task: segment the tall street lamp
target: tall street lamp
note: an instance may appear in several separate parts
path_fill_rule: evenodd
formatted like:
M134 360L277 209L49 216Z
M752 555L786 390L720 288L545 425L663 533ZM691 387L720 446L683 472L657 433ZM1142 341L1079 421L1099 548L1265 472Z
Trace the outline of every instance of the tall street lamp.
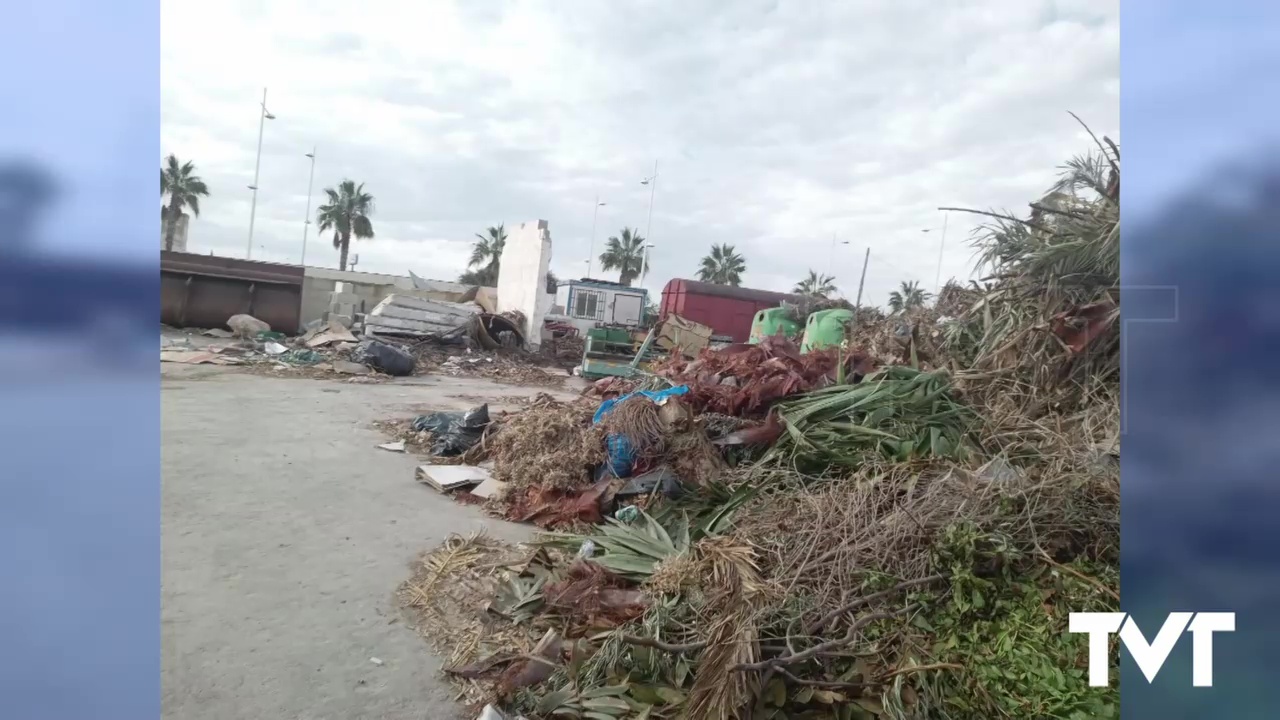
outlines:
M950 214L944 212L944 222L942 228L939 248L939 252L937 268L935 280L935 294L940 291L941 287L940 277L941 277L943 255L945 246L945 241L947 229L947 222ZM931 231L930 229L925 229L921 231L926 234Z
M591 276L594 248L594 239L596 228L596 224L598 213L598 208L607 204L599 200L599 196L597 194L593 208L593 220L591 234L589 243L589 253L587 261L587 279Z
M302 246L301 265L305 265L305 258L307 243L309 225L311 224L310 217L310 201L312 196L316 151L316 147L313 145L313 152L305 154L311 162L305 213L304 218L304 232L302 242Z
M655 247L655 245L651 243L645 243L644 250L642 257L642 266L641 287L645 287L645 283L649 264L649 253L650 249Z
M267 90L264 86L263 98L260 107L260 124L253 184L248 187L253 191L251 203L251 212L247 245L246 258L250 260L253 240L254 223L256 214L256 202L258 191L261 154L265 121L269 119L274 120L275 116L268 111L266 105Z
M656 192L656 183L658 176L658 164L656 159L655 162L653 175L641 181L641 185L646 185L650 187L651 193L650 201L648 211L647 222L645 235L646 239L651 239L651 232L652 216L654 196Z

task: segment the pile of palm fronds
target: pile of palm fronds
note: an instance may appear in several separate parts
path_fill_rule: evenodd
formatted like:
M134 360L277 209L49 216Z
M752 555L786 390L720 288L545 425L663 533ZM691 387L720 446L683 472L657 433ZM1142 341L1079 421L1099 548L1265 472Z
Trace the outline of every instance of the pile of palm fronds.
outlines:
M949 284L936 304L879 320L860 314L848 342L891 364L847 385L843 375L804 394L784 393L739 449L755 461L730 469L700 430L697 447L680 445L669 432L663 446L668 457L715 456L681 498L633 508L584 531L544 536L542 568L504 566L504 580L488 593L489 611L526 631L510 652L482 643L459 661L468 669L506 667L492 678L493 697L530 718L776 720L1070 718L1115 716L1119 691L1087 685L1087 639L1066 631L1069 612L1118 610L1119 497L1117 376L1118 148L1107 140L1096 155L1071 161L1063 181L1023 219L997 214L975 241L992 275L975 288ZM648 407L614 419L628 433L654 434ZM740 419L702 418L720 441L736 433ZM448 582L434 564L424 564L433 586ZM767 451L758 448L765 435L777 439Z
M969 452L967 436L974 423L973 412L952 395L948 376L942 372L925 372L906 366L888 366L866 377L860 384L831 386L810 392L780 404L779 414L786 431L774 448L775 454L787 456L797 466L821 470L827 467L858 468L877 455L891 461L906 462L925 457L962 458Z
M1033 203L1026 219L1005 213L980 212L991 219L976 232L973 242L979 256L979 267L987 271L984 292L959 322L948 324L945 343L947 354L974 373L1000 377L1019 386L1072 393L1081 386L1119 382L1119 147L1107 138L1097 142L1097 151L1068 161L1059 180L1040 201Z

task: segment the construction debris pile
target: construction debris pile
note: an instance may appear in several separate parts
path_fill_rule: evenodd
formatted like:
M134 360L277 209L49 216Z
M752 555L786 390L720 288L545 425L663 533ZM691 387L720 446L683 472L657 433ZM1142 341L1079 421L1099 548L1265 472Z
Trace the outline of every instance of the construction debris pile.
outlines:
M456 537L424 558L400 595L422 633L447 657L446 672L478 713L544 718L891 718L1116 718L1119 690L1088 686L1088 639L1067 632L1068 612L1118 610L1119 497L1118 326L1118 149L1107 140L1094 155L1071 161L1062 183L1033 207L1031 219L1000 215L974 241L996 281L946 292L939 307L856 323L847 346L804 356L782 339L702 353L694 361L672 360L641 380L612 380L571 404L545 398L524 413L493 421L468 462L490 461L503 486L488 502L494 512L556 529L517 547L483 537ZM888 326L893 340L877 347L865 342Z
M227 321L231 330L213 329L202 331L202 336L233 341L194 347L189 339L162 341L161 361L191 364L242 365L266 374L321 378L343 375L363 376L351 381L370 382L397 376L433 374L480 377L512 384L554 387L562 385L569 373L558 367L555 358L526 351L519 327L524 323L519 313L497 314L483 312L480 305L471 306L391 294L364 318L359 337L339 321L314 322L304 334L291 339L250 315L235 315Z

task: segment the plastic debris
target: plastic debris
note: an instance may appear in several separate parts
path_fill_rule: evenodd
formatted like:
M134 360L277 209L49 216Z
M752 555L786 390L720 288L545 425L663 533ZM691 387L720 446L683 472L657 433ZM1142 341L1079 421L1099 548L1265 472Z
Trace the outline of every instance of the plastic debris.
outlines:
M416 432L430 431L433 437L432 454L439 456L452 456L464 453L479 441L490 422L487 403L463 412L438 412L420 416L414 419L412 426Z
M413 373L416 363L414 357L403 350L377 340L370 339L363 342L352 352L351 360L368 366L383 373L394 376L407 376Z

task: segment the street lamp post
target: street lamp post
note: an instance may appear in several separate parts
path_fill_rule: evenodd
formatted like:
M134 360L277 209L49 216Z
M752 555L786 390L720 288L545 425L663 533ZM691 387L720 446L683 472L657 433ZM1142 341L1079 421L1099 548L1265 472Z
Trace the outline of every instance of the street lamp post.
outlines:
M650 249L655 247L655 245L651 243L645 243L644 250L642 257L642 264L641 287L645 287L649 262L649 253Z
M253 240L254 223L256 214L256 202L258 191L261 154L265 121L269 119L274 120L275 116L268 111L266 106L267 88L264 87L263 98L260 107L260 124L253 184L249 186L252 191L251 212L246 253L246 258L250 260Z
M599 200L598 194L595 200L595 204L593 208L593 221L590 239L589 249L589 253L587 261L587 278L590 278L592 267L594 248L594 239L596 228L596 224L598 213L598 208L607 204Z
M641 180L641 185L649 185L651 192L650 202L648 210L645 237L652 240L651 233L652 217L654 198L656 191L656 183L658 176L658 164L656 159L655 162L653 176Z
M306 209L304 219L304 232L302 242L301 264L305 266L305 259L309 226L311 224L310 217L310 202L312 195L316 154L316 147L313 145L313 152L305 154L311 161L306 205Z
M937 269L935 281L935 294L940 292L941 286L940 280L942 268L942 264L947 228L947 222L950 214L944 212L944 222L942 230L939 248L939 253Z

